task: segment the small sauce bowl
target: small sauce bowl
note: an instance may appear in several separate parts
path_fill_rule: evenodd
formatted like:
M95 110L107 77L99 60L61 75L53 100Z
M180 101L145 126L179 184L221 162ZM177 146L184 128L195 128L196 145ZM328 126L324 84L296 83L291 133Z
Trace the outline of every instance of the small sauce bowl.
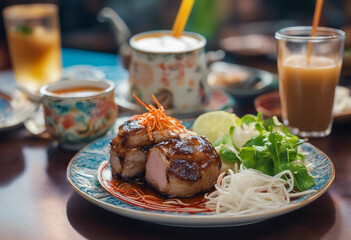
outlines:
M279 92L278 91L274 91L269 93L263 94L257 97L254 102L255 107L257 112L261 112L265 117L269 118L275 116L281 119L281 105L280 101Z

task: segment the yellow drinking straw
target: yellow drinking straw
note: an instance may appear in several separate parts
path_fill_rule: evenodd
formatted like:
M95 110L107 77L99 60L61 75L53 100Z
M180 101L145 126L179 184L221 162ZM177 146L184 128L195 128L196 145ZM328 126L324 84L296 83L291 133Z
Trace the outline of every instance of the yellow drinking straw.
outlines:
M323 0L317 0L316 3L313 20L311 33L310 36L310 37L314 37L316 34L316 30L319 24L321 13L322 8L323 4ZM308 42L307 53L307 63L309 63L310 57L312 53L313 43L314 42L310 41Z
M178 37L181 35L185 27L190 14L194 4L195 0L182 0L182 2L176 17L176 19L173 26L172 31L173 36Z

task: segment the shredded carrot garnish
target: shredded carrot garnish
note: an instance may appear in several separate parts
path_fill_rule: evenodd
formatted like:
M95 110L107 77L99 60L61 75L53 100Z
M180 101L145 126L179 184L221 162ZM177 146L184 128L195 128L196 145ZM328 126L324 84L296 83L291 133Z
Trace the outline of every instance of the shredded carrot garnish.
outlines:
M152 97L156 104L158 108L156 108L151 104L148 106L143 102L133 93L133 97L142 105L143 105L148 112L140 115L134 115L131 119L136 119L141 125L146 127L148 132L149 139L152 141L153 140L152 131L158 131L162 133L166 130L170 130L174 132L181 133L185 131L185 127L181 125L181 121L172 117L166 115L163 107L155 97L153 94Z

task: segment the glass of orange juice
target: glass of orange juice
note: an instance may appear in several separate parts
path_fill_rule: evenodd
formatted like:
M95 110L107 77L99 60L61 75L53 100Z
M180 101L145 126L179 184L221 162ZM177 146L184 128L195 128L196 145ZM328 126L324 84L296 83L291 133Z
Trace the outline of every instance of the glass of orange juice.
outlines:
M5 8L3 12L11 58L17 84L20 85L33 93L38 93L40 87L48 83L59 80L62 68L61 61L61 51L60 36L58 14L58 9L56 5L52 4L28 4L24 5L15 5Z
M303 137L321 137L326 136L331 133L332 119L332 111L334 99L335 89L338 84L342 62L344 46L345 33L340 30L322 27L317 27L317 35L310 37L312 27L290 27L278 31L275 35L278 45L278 60L279 92L281 101L282 117L285 125L289 126L293 133Z

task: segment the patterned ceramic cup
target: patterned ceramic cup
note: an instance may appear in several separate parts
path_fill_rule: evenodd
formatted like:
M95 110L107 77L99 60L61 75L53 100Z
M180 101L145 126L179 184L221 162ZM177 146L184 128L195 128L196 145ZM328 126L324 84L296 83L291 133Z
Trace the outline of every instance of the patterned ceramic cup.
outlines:
M50 134L58 140L63 148L74 150L78 150L91 141L105 134L115 122L117 115L117 106L114 100L114 90L115 86L113 82L109 80L90 81L88 80L69 80L57 82L44 86L40 89L44 110L46 128Z
M183 37L187 38L196 43L188 44L185 49L181 47L177 49L178 41L168 44L169 49L158 50L157 44L162 44L163 39L159 41L150 42L145 45L140 43L146 39L161 36L167 36L172 39L171 31L152 31L138 34L134 36L130 39L130 44L132 48L132 53L131 62L129 68L129 80L131 92L136 94L141 100L148 104L153 103L152 94L156 97L166 109L170 109L172 113L179 114L197 112L201 111L210 98L210 92L207 83L207 75L205 51L206 39L201 35L194 33L184 32Z

